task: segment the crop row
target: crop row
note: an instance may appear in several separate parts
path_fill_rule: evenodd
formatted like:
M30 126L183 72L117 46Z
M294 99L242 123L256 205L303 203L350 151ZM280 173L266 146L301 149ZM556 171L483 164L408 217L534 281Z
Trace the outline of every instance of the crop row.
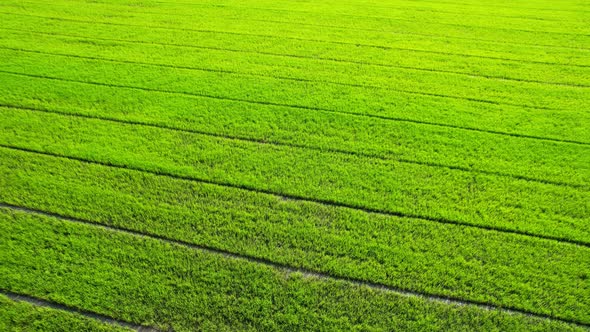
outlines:
M315 111L308 111L276 106L251 104L233 101L83 84L26 77L0 73L5 90L11 93L0 93L0 105L13 105L18 108L3 109L7 112L17 112L29 108L35 110L107 119L131 123L141 123L167 128L206 133L213 136L233 137L248 140L294 146L396 160L412 163L459 169L483 173L490 173L545 182L575 186L588 186L590 177L585 167L590 161L590 146L462 130L408 122L352 116Z
M208 18L212 16L233 19L278 21L303 24L316 24L322 26L370 31L395 32L397 22L413 20L444 25L507 30L530 31L533 24L537 32L573 34L586 34L590 31L584 23L585 16L578 10L577 15L570 13L565 20L553 19L549 17L554 12L547 12L536 17L527 17L528 12L519 12L519 16L481 14L469 7L465 7L460 11L430 9L430 5L421 8L408 3L394 5L390 2L385 6L373 2L364 4L339 2L338 7L331 4L318 2L299 4L284 2L257 1L253 4L234 3L226 2L222 4L216 3L198 2L183 3L176 1L162 1L144 2L141 7L134 6L132 2L112 1L89 1L79 0L75 2L55 1L54 6L71 5L75 3L99 12L109 10L146 14L156 14L176 16L202 15ZM29 6L44 4L37 1L26 1ZM13 8L14 4L4 3L5 8Z
M511 2L503 4L496 3L435 1L397 0L393 2L388 0L384 1L340 1L338 6L331 6L329 2L318 1L311 3L305 3L298 6L289 2L263 1L258 0L256 8L271 8L277 10L284 10L301 9L328 14L333 11L342 14L352 14L373 15L378 14L383 17L398 17L399 11L404 10L419 15L415 11L431 13L430 19L439 15L442 21L451 14L461 22L488 22L497 18L498 25L513 24L515 20L536 20L540 26L554 22L563 22L565 26L577 27L584 22L584 18L588 16L588 11L585 4L562 3L561 8L555 8L554 3L549 2L540 8L533 8L529 6L522 6L518 3ZM167 8L171 6L177 9L180 5L184 8L199 7L206 5L221 5L215 1L202 1L198 3L186 1L145 1L144 6L150 8ZM244 5L238 1L225 1L222 5L230 7ZM101 0L100 3L117 4L122 3L112 0ZM458 14L464 14L468 12L470 17L460 16L454 16ZM477 19L477 16L483 16L488 19ZM535 1L535 5L539 5L540 1ZM506 21L502 18L511 18ZM493 15L489 14L493 9Z
M239 329L244 330L408 330L506 329L535 330L576 329L563 323L468 306L450 305L349 284L345 282L307 277L299 273L286 273L275 268L152 239L60 220L53 218L0 208L0 245L3 261L0 267L0 283L1 287L43 298L86 310L168 330L182 331L198 329L211 330Z
M0 293L0 330L5 331L26 331L30 332L63 331L114 332L132 331L131 330L121 327L100 322L82 315L48 307L42 307L21 301L14 301ZM4 221L5 217L0 217Z
M223 39L230 39L219 47L201 46L197 44L172 44L155 41L120 39L121 36L114 33L110 36L98 37L92 34L86 35L72 33L67 27L50 28L56 32L26 29L4 28L0 29L6 31L6 35L0 37L4 40L10 40L11 35L18 34L20 39L32 38L41 36L56 38L70 44L78 40L82 45L77 46L83 48L88 45L116 46L129 45L155 49L157 54L149 60L157 59L162 52L173 54L185 54L193 60L200 59L204 53L220 62L212 62L210 58L206 58L208 63L217 64L229 62L228 56L249 63L291 67L295 64L318 66L323 63L322 70L329 68L338 72L353 71L356 75L348 78L354 78L358 75L366 75L365 72L377 73L377 69L386 68L385 73L401 69L416 71L430 71L457 75L481 77L494 80L505 80L557 85L566 85L588 87L590 82L587 75L590 71L590 67L578 67L539 63L514 62L505 60L480 58L475 61L468 57L440 52L426 53L408 49L395 49L395 56L379 59L393 50L373 50L369 53L364 50L353 52L358 57L354 60L347 49L345 53L334 53L334 49L329 50L325 48L306 51L300 45L291 52L276 50L260 50L256 47L241 47L232 43L231 36L219 36ZM166 58L166 63L171 64L177 61L187 61L183 58ZM254 42L258 37L246 37ZM346 46L340 45L337 49L346 49ZM371 55L371 59L364 59L367 55ZM242 66L242 70L250 68Z
M530 31L533 24L536 31L549 33L584 34L590 32L584 21L584 15L569 15L568 20L543 20L524 17L523 12L521 17L495 15L482 15L465 6L462 11L456 12L447 10L439 11L428 7L418 8L407 3L403 4L388 2L386 6L374 2L361 4L357 2L353 4L341 2L336 6L330 3L312 2L297 5L289 2L263 1L257 1L252 5L245 6L238 2L226 2L222 4L210 2L189 3L175 2L146 2L144 6L139 8L123 2L100 2L79 1L99 10L103 8L110 9L123 9L128 12L155 13L184 16L198 13L208 16L214 14L218 17L246 19L263 19L305 24L310 23L333 27L372 31L388 31L395 32L397 23L412 20L443 25L494 29L503 30L520 30ZM464 14L469 11L469 15Z
M30 10L22 14L15 12L2 11L3 28L21 29L25 26L34 27L34 31L54 31L59 28L63 33L73 33L84 32L85 36L112 37L114 33L125 38L176 44L195 44L203 46L220 47L220 38L224 41L223 46L251 50L286 53L295 53L307 56L320 56L360 61L359 60L388 64L402 52L421 57L434 57L446 55L478 61L481 59L505 62L516 67L531 64L552 64L558 66L588 67L590 63L587 49L562 49L522 45L502 44L483 41L465 40L453 40L428 36L411 36L400 34L388 34L387 37L371 43L364 41L356 42L331 38L323 34L303 34L294 26L291 34L283 34L284 26L276 33L270 33L268 29L263 33L249 33L242 30L231 30L221 29L214 31L203 29L185 29L167 25L156 25L151 22L134 23L121 20L103 21L96 18L90 19L82 17L61 18L58 14L52 15L35 14ZM484 66L476 66L479 71Z
M391 40L391 34L406 35L419 34L438 37L450 37L471 40L475 34L478 40L507 43L579 48L590 48L590 37L585 33L549 32L538 29L527 28L513 29L496 26L481 27L457 23L443 23L439 20L401 19L388 19L388 30L367 32L349 28L332 28L328 26L340 26L343 19L343 13L336 10L320 9L320 13L302 9L293 3L287 11L262 11L256 7L266 7L255 2L248 2L250 10L241 8L210 6L198 6L191 17L197 14L203 19L196 20L178 15L167 15L165 11L159 8L154 11L146 13L143 8L129 10L129 6L117 7L112 4L87 4L80 7L80 3L63 1L49 4L41 2L24 5L15 1L14 5L4 9L17 13L30 13L33 8L35 13L66 18L99 19L103 22L127 22L142 25L170 25L171 20L177 28L202 29L220 29L251 33L265 33L277 31L284 35L303 37L317 36L317 28L299 24L303 22L321 22L323 35L334 40L363 43L382 43ZM371 22L371 16L381 16L377 14L369 15L353 15L357 17L347 19L355 22L357 28L367 26L365 22ZM382 21L368 26L370 27L382 27L386 24ZM326 16L325 12L334 12L332 16ZM253 24L252 19L257 20L258 24ZM190 12L190 5L185 5L180 8L188 7ZM123 10L126 15L119 15Z
M297 45L293 45L293 41L279 37L264 37L248 35L240 35L236 36L211 32L171 31L164 29L149 29L145 27L133 27L141 31L131 32L128 27L115 25L91 25L92 21L80 22L50 20L36 17L4 15L5 24L1 27L11 29L20 29L27 32L35 31L39 33L74 35L80 35L93 38L122 39L141 42L145 45L165 43L169 47L171 43L197 47L211 47L240 52L255 52L294 57L302 57L313 60L331 60L355 64L368 63L383 66L400 66L451 71L484 76L497 76L516 79L524 79L571 84L586 84L588 67L576 67L530 62L517 62L506 59L479 57L474 58L460 54L449 53L449 47L442 49L433 43L431 52L426 46L420 47L419 39L413 38L409 44L403 40L398 41L393 49L374 48L333 43L324 43L311 40L298 40ZM215 44L220 38L224 39L222 45ZM467 44L462 48L469 50L473 45ZM569 60L574 54L563 54ZM528 55L534 60L536 56ZM551 54L548 50L544 55ZM27 24L29 28L23 29Z
M474 16L484 16L488 18L509 18L513 20L537 20L555 22L564 22L565 24L582 23L585 16L589 13L584 3L563 3L560 8L556 8L552 2L543 3L537 0L533 6L523 6L519 3L510 2L501 4L500 2L490 3L455 1L426 1L408 0L364 1L352 0L339 2L338 6L327 7L332 3L319 1L311 3L304 3L299 6L289 2L263 1L258 0L259 8L271 8L275 10L303 9L310 10L326 11L328 8L343 14L349 11L366 14L373 14L377 12L383 16L396 15L401 10L430 12L444 16L448 14L462 14L467 11ZM244 4L237 1L226 1L222 4L216 1L201 1L197 2L177 1L148 0L141 3L143 8L153 8L164 9L172 7L177 8L181 7L189 10L193 7L214 6L227 6L232 7ZM126 4L132 7L132 2L124 2L113 0L100 0L87 3L113 4L117 5ZM471 20L472 18L461 17L462 20ZM490 16L490 10L495 11Z
M432 0L424 2L420 2L416 0L396 0L403 4L412 4L420 3L424 6L428 6L433 9L450 7L467 8L471 11L478 10L490 14L490 10L494 10L494 15L507 13L522 14L518 17L527 17L530 15L539 15L535 18L541 19L542 18L553 20L558 16L562 15L566 17L579 18L584 16L571 15L574 13L588 13L587 7L583 1L575 1L564 2L562 7L555 8L554 3L548 0L536 0L533 2L519 2L517 3L505 0L501 0L493 3L484 3L477 1L458 1L446 0L442 1ZM385 0L378 0L377 4L384 1ZM107 2L112 0L106 0ZM364 3L362 0L360 3Z
M590 73L590 68L561 67L542 64L526 64L515 68L514 64L487 59L481 59L475 63L464 58L451 55L417 56L410 51L402 51L389 60L389 64L374 64L356 60L331 60L310 56L270 54L266 52L253 52L230 49L221 49L175 46L133 41L129 42L123 41L115 35L105 39L90 36L73 38L71 34L55 34L44 32L18 31L7 29L1 39L3 47L9 47L65 54L92 56L110 59L152 63L180 67L204 68L278 77L290 77L318 81L367 86L388 87L395 90L396 77L403 73L416 73L441 74L454 78L501 82L509 81L513 84L523 83L527 86L540 84L552 86L558 90L567 85L578 87L590 87L590 79L586 73Z
M395 91L400 88L409 77L419 81L428 81L440 76L448 76L441 81L449 80L470 82L470 85L503 84L520 85L524 88L540 88L549 86L559 92L567 95L567 91L576 91L590 86L590 80L585 73L590 73L590 68L563 67L538 64L530 64L515 68L512 64L486 59L473 65L469 59L448 55L415 57L407 51L390 58L388 65L375 65L356 62L324 60L311 56L284 56L266 53L230 51L222 49L196 48L120 41L114 33L109 40L96 39L92 36L85 38L72 37L68 34L53 34L45 32L33 34L29 31L14 31L9 29L1 38L2 46L34 51L42 51L50 53L78 55L124 61L145 62L182 68L186 67L198 69L222 70L240 73L276 77L298 78L304 80L389 89Z
M256 190L362 208L472 224L559 238L588 243L587 223L589 204L587 189L551 185L502 177L358 156L249 142L156 128L46 113L3 108L1 113L2 127L0 142L6 145L150 171L188 177Z
M78 79L97 80L108 78L109 83L139 85L151 88L165 87L174 90L212 95L229 98L239 98L265 102L295 104L307 107L335 109L354 109L361 113L363 109L376 110L394 108L401 97L417 99L423 97L449 99L449 104L466 101L561 111L576 112L590 104L590 89L570 86L554 86L536 83L490 80L485 78L465 76L434 72L422 72L411 70L397 70L386 76L361 75L362 83L350 78L350 74L328 70L313 72L313 66L308 66L307 71L267 65L263 71L254 70L248 74L233 70L228 66L224 66L229 73L146 65L142 63L124 62L130 60L123 55L124 49L114 57L119 58L116 64L100 59L79 58L75 50L62 55L57 47L57 51L41 53L25 53L8 49L0 49L0 57L3 61L1 70L20 71L25 67L27 73L41 75L59 75ZM68 64L67 70L55 63L60 61ZM239 68L245 65L237 63L233 68ZM52 49L52 45L47 45L45 49ZM381 74L387 74L385 69ZM127 74L134 71L134 75Z
M372 88L303 81L299 79L280 79L242 74L234 74L128 63L89 59L58 55L40 54L4 49L0 49L0 57L3 61L0 70L31 75L111 85L127 86L232 100L241 100L253 103L282 105L305 109L357 114L397 119L399 118L434 123L433 119L459 117L453 121L468 127L484 127L479 124L486 115L485 106L489 106L498 113L487 115L496 123L505 121L506 103L484 103L472 101L470 97L459 97L449 98L430 96L421 92L407 93L390 91L386 88ZM574 88L567 93L562 89L563 95L543 98L538 94L520 95L531 100L537 98L536 103L553 100L555 104L576 105L578 111L553 111L549 110L513 108L514 113L511 117L533 122L529 127L543 126L549 128L551 124L566 125L583 132L588 131L583 122L585 114L579 110L586 102L579 99L590 92ZM422 84L413 82L410 75L406 85L417 89ZM495 87L505 94L510 92L500 85ZM498 129L489 124L486 129ZM480 85L471 89L484 89ZM414 74L421 77L426 74ZM571 99L562 99L569 95ZM517 128L510 128L518 133ZM442 83L435 83L435 87Z

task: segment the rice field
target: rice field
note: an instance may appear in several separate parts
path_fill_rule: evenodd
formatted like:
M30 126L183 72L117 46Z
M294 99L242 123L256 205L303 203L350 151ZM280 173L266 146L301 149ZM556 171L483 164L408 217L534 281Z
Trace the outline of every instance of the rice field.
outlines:
M316 1L222 0L2 0L0 12L0 331L588 331L590 327L590 4L584 1L373 0Z

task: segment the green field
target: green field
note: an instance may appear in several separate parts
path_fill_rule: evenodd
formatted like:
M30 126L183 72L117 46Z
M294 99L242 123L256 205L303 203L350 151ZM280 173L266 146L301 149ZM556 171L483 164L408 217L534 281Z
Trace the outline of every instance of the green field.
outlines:
M2 0L0 12L0 331L584 331L590 330L590 5L582 0L553 1L397 0L291 1L247 0Z

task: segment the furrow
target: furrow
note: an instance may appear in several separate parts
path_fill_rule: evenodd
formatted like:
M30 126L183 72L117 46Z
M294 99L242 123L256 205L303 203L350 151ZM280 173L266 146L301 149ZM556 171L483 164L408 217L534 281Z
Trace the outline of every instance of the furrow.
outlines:
M119 63L148 66L154 67L180 69L191 71L214 72L238 76L261 77L286 81L329 84L352 87L374 89L385 89L389 91L422 96L437 97L450 99L463 100L494 105L499 105L512 106L531 109L561 111L567 110L555 108L503 102L478 98L465 97L443 94L390 88L390 87L385 88L378 86L366 84L361 84L326 81L300 78L281 76L274 76L217 69L201 68L185 66L179 66L163 64L149 63L126 60L120 60L97 57L57 53L32 50L27 50L1 46L0 49L5 49L20 52L56 56L70 58L75 58L105 62Z
M573 10L554 8L522 7L519 6L518 9L527 10L551 11L570 12L583 12L590 13L590 11L578 10ZM465 6L469 6L486 8L478 5L465 2L443 1L425 0L421 2L440 4L448 4ZM492 4L486 3L486 7L491 7L504 8L513 9L516 7L497 4ZM415 0L407 0L414 2L420 2Z
M460 126L408 119L383 116L372 114L365 114L339 110L335 110L316 107L260 101L255 101L236 98L214 96L202 94L174 91L140 87L88 81L81 81L61 78L41 75L35 75L10 71L0 70L0 73L3 73L18 76L38 78L58 81L118 88L138 90L150 92L155 92L188 96L193 96L214 99L232 101L258 105L264 105L286 107L303 110L327 112L328 113L341 114L393 121L404 122L448 128L501 135L521 138L542 140L562 143L584 145L590 145L588 142L551 138L529 135L497 131L477 128Z
M499 227L469 224L459 221L437 217L431 217L400 212L396 212L344 203L336 201L306 197L301 195L285 194L275 192L270 190L262 189L251 186L226 182L221 182L189 176L160 171L149 170L138 167L108 162L99 161L49 152L39 150L0 143L0 147L13 150L48 156L108 167L130 170L177 179L209 184L222 187L246 190L251 192L271 195L285 199L309 202L329 206L352 209L365 212L397 217L418 219L446 224L458 225L509 234L516 234L524 236L553 241L586 247L590 247L590 243L582 241L553 236L536 234L525 231L506 229Z
M117 319L107 316L99 314L93 312L72 307L55 302L28 295L15 293L9 290L3 289L0 288L0 294L1 294L15 301L27 302L36 306L44 307L77 314L112 325L116 325L131 329L140 332L154 332L159 331L154 328L139 325ZM49 215L46 213L38 212L31 210L21 208L0 203L0 207L10 208L14 210L45 215ZM64 218L60 218L63 220L68 220Z
M296 23L287 21L252 19L248 19L248 21L253 21L283 24L295 24L305 26L310 26L330 28L352 31L384 32L392 34L401 35L419 36L439 38L443 38L465 40L479 41L491 43L515 45L522 45L541 48L555 48L562 49L585 50L590 50L589 48L585 48L564 46L550 45L542 44L522 43L510 42L495 40L453 36L448 36L419 33L399 32L368 28L352 28L344 26L340 26L308 23ZM369 16L358 16L358 17L375 18L394 20L401 20L403 19ZM453 24L447 24L439 23L437 24L450 25L455 25ZM342 15L345 16L351 16L356 17L356 15ZM534 32L527 30L521 30L519 31ZM179 15L185 16L184 14L174 14ZM259 10L264 8L255 8ZM146 14L150 14L149 12L145 12ZM410 20L402 20L405 21L412 21ZM589 36L587 35L579 35L582 36Z
M513 314L522 314L532 317L554 320L577 325L583 327L590 327L590 325L570 319L557 318L551 315L535 313L520 309L508 306L498 306L484 302L467 300L455 297L411 291L365 280L343 277L301 268L296 268L289 265L280 263L267 259L224 250L213 247L196 244L156 234L144 233L129 229L101 224L94 221L75 218L45 211L18 206L13 205L0 202L1 207L32 214L55 218L65 221L82 224L107 230L139 237L148 238L192 249L199 250L233 259L242 260L264 265L290 273L295 273L302 274L308 277L327 280L341 281L382 291L392 292L403 296L418 297L432 301L465 306L473 306L488 310L498 310Z
M436 9L436 10L421 8L413 7L405 7L404 10L410 10L420 12L438 13L460 15L464 15L464 12L457 12L445 10ZM528 17L524 18L519 16L505 15L501 15L494 12L494 17L500 17L512 19L524 19L540 21L565 22L561 20L557 20L548 18ZM384 9L399 9L399 7L393 7L383 6L366 3L367 4L363 4L363 7L377 8ZM470 13L469 15L474 16L480 16L488 18L491 16L483 14ZM179 4L176 2L158 1L155 3L168 4ZM229 5L222 5L228 7L232 7ZM36 3L32 1L28 1L26 2ZM267 8L269 10L273 10L275 9ZM193 5L200 5L195 3Z
M450 23L441 23L437 22L436 24L450 26L469 28L477 28L493 30L516 31L532 33L538 33L564 35L569 35L587 37L590 35L586 34L571 33L565 32L544 31L510 28L498 28L482 26ZM513 42L476 38L450 36L445 38L459 39L481 41L504 44L523 45L539 47L546 47L572 49L590 50L587 48L572 47L547 44L538 44L517 42ZM284 9L260 7L255 7L249 6L247 7L231 5L215 5L219 7L234 8L245 8L263 11L268 11L293 13L318 14L316 11L302 10ZM414 22L414 20L382 16L363 15L353 14L337 14L341 16L359 18L366 18L383 19L393 21ZM424 34L404 32L386 31L393 34L414 35L437 37L443 37L440 35ZM347 30L381 31L383 30L363 29L352 28L341 26L325 26L329 27ZM300 25L300 23L285 21L277 21L274 23L291 24L295 24ZM176 13L172 14L166 13L166 15L183 16L189 15ZM153 14L149 12L134 11L134 13L143 14ZM203 4L185 3L181 3L184 5L201 5ZM156 3L179 4L168 2L158 2Z
M415 7L404 7L405 11L425 12L435 14L442 14L463 15L465 12L443 10L439 9L430 9ZM567 21L541 17L525 17L510 15L503 15L495 13L493 17L498 17L512 19L559 22L567 22ZM366 3L362 6L368 8L391 9L399 9L399 7L393 7L371 4L373 3ZM225 4L224 5L216 4L215 7L234 8L243 8L238 6ZM474 13L470 13L470 16L476 16L489 18L490 15ZM172 2L158 1L154 3L165 4L170 4L177 5L177 2ZM274 11L279 9L263 7L256 8L262 10ZM189 16L181 13L166 13L166 15L183 16ZM45 4L44 2L28 1L24 1L22 2L33 4ZM206 4L192 3L189 5L198 6L209 6ZM87 1L81 0L81 3L88 3ZM341 3L344 4L351 5L354 3ZM97 3L106 4L103 2L99 2Z
M436 54L467 57L474 58L480 58L515 62L522 63L531 63L553 65L588 68L590 65L557 63L553 62L530 60L517 59L489 56L466 54L454 53L439 51L404 48L381 45L365 44L352 42L334 41L296 37L263 34L259 34L225 31L179 28L124 23L104 22L91 21L53 17L29 14L24 14L5 12L0 12L0 14L9 15L32 17L58 21L64 21L88 24L98 24L110 26L143 27L141 28L159 29L177 31L187 31L209 33L244 36L285 39L301 41L309 41L329 44L346 45L358 47L359 46L371 48L390 50L400 50L409 51L432 54ZM538 47L548 47L540 45ZM490 41L482 40L486 42Z
M324 148L316 147L311 145L297 144L287 142L271 141L250 137L234 136L198 130L182 128L172 126L141 121L134 121L102 116L95 116L43 108L25 107L17 105L5 104L0 103L0 107L5 107L13 109L56 114L81 118L92 119L117 123L155 128L180 132L184 132L212 137L248 142L259 144L267 144L301 149L318 151L322 153L333 153L363 157L374 159L387 160L394 160L402 163L455 170L471 173L475 173L512 178L527 181L566 187L581 188L586 187L583 185L536 178L499 172L468 168L464 167L428 162L424 162L403 158L387 157L372 153L366 153L335 148Z
M248 76L259 77L275 78L283 80L291 80L309 82L325 83L345 86L365 88L375 88L382 89L383 87L375 85L365 84L343 83L345 82L318 80L288 77L273 75L264 75L227 70L206 68L201 67L144 62L78 55L74 54L67 54L1 46L0 49L4 49L29 53L44 54L57 56L70 57L103 61L144 65L170 68L223 73ZM376 64L344 60L316 58L303 56L289 55L284 55L284 57L289 57L309 59L315 61L327 60L342 63L347 63L368 65L413 71L424 72L449 74L474 78L479 78L483 79L529 83L580 88L589 88L590 85L582 84L563 83L517 78L512 78L489 75L476 74L454 71L395 65ZM88 40L98 40L121 41L121 40L80 36ZM282 56L282 55L259 52L246 52L244 53L264 54ZM67 35L42 33L48 35L68 37L77 37ZM399 92L410 93L409 91L387 88L390 90ZM449 98L463 98L465 97L447 96ZM138 42L144 44L160 44L158 43L148 43ZM225 50L220 48L213 48L217 50ZM213 49L208 47L202 47L206 49ZM532 107L530 106L522 105L522 107ZM137 41L133 41L130 43L137 43ZM235 51L229 49L226 51Z

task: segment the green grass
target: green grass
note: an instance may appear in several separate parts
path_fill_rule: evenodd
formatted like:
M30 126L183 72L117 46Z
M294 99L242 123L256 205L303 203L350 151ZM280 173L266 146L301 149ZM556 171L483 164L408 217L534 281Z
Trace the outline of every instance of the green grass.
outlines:
M233 101L168 94L47 80L0 73L5 86L11 93L0 96L0 104L28 107L64 114L79 115L128 122L137 122L152 125L257 141L305 147L327 151L337 151L379 158L426 164L524 178L536 181L576 186L589 186L590 172L582 168L590 162L590 148L586 145L531 139L473 131L459 130L436 126L319 112L295 110L286 107L247 104ZM104 94L113 96L107 100L103 99ZM79 98L80 93L86 95L84 99ZM531 163L537 166L531 170Z
M56 309L40 307L24 302L12 300L5 296L0 294L0 330L14 332L19 331L38 331L42 332L51 331L79 331L116 332L131 331L128 329L104 323L100 323L92 319L76 314Z
M2 49L0 54L3 58L10 57L12 61L3 63L2 70L19 72L21 68L27 68L27 73L31 74L123 85L131 85L146 88L162 88L164 83L165 89L179 92L203 94L216 97L241 99L278 104L296 105L301 107L337 110L352 110L356 113L390 115L385 109L399 103L400 97L416 98L416 94L423 97L423 91L436 91L435 95L445 97L453 102L458 100L481 101L485 103L499 104L564 111L579 111L579 108L590 105L590 90L580 87L558 86L548 86L544 84L492 80L475 77L456 76L443 73L396 70L394 75L377 79L361 76L362 82L368 86L354 86L321 82L300 81L301 77L293 79L278 79L264 75L254 76L239 73L231 74L162 67L157 67L126 63L112 64L104 61L35 54L30 54L25 57L14 56L14 51ZM56 71L60 68L47 65L58 61L68 61L69 67L67 71ZM322 73L312 71L318 79L322 79ZM203 83L197 87L190 83L196 80ZM399 96L391 94L391 90L402 92ZM151 78L155 75L159 77L156 83ZM426 99L442 99L426 95ZM104 81L105 75L111 79ZM338 76L336 71L331 76ZM360 84L354 81L350 84ZM256 91L256 97L252 97Z
M572 188L509 178L358 156L240 141L150 127L123 124L45 113L22 111L0 108L0 144L113 165L212 182L282 195L350 206L359 208L435 219L442 218L456 223L477 225L569 240L590 244L588 224L590 209L589 191L585 188Z
M95 60L47 54L31 54L8 49L0 49L0 54L5 60L0 70L71 80L162 90L172 92L204 95L216 98L247 100L261 107L269 103L298 107L300 111L316 112L320 109L341 114L356 114L414 121L515 134L571 140L586 143L590 142L590 133L580 120L590 121L586 113L579 110L590 89L584 88L499 80L450 74L399 69L368 68L357 64L323 63L314 66L311 60L276 58L270 59L274 64L256 64L262 61L269 62L269 56L258 56L258 61L247 54L219 54L215 57L212 50L196 52L192 49L163 50L162 45L146 56L142 47L127 44L66 39L50 47L57 54L89 56L107 59L157 64L170 63L175 66L217 70L224 68L234 73L225 73ZM4 39L8 47L38 51L49 50L47 43L15 42L8 35ZM549 107L576 105L571 111L526 108L506 105L507 100L510 104ZM59 70L49 64L57 62L68 62L69 70ZM459 97L447 98L419 94L433 88L434 94ZM342 85L342 84L362 84L370 87ZM204 83L196 86L192 83L196 80ZM401 93L396 90L410 91L415 93ZM541 68L530 72L546 72ZM275 76L290 78L277 80ZM460 98L489 101L480 102ZM485 99L476 96L488 94ZM153 82L154 74L160 78ZM556 102L552 105L548 103L550 99ZM47 38L40 34L35 38ZM226 59L216 61L220 56ZM194 37L201 42L202 37ZM250 42L257 46L257 41Z
M558 5L547 0L483 3L470 0L284 1L254 0L83 1L6 0L0 7L0 289L123 321L168 330L365 330L576 330L590 327L590 98L590 8L583 1L569 0ZM0 330L50 329L61 322L71 330L112 327L83 317L1 298Z
M590 305L583 297L589 290L587 284L590 249L512 234L506 234L415 219L393 217L299 201L285 200L279 197L132 171L0 149L2 160L6 160L0 169L8 174L10 169L20 169L6 179L0 200L18 206L23 206L187 242L283 264L343 277L378 283L427 294L438 294L522 309L546 315L560 308L571 308L568 313L563 312L563 318L590 320L587 315ZM538 283L547 286L537 289Z
M142 14L140 18L133 16L133 11L128 11L128 6L121 7L125 14L115 12L118 8L111 3L107 6L101 5L92 5L84 8L79 5L85 1L71 3L66 7L62 1L50 6L36 5L35 14L53 14L63 18L70 18L74 16L87 19L98 17L104 22L119 23L122 18L128 24L148 23L155 26L173 23L175 28L188 28L188 29L221 27L225 31L231 31L241 33L262 33L267 34L279 30L288 36L307 36L313 29L305 26L284 30L283 26L270 22L271 31L258 24L252 24L251 18L265 18L271 20L289 21L294 25L311 21L318 24L317 16L325 17L326 12L331 13L328 17L330 21L319 19L321 23L342 26L341 22L351 18L341 16L351 15L361 20L360 27L366 26L364 22L370 22L381 17L388 21L379 23L376 27L390 26L380 34L377 30L368 36L361 31L346 31L346 42L368 44L373 43L384 44L398 36L391 37L391 32L408 34L417 33L442 37L476 39L481 40L567 47L588 47L590 39L585 33L587 28L581 33L572 33L570 29L559 29L562 31L546 32L532 27L530 22L508 28L493 26L484 27L468 23L464 24L452 23L454 19L439 19L422 21L420 15L415 18L404 17L395 19L386 13L376 15L377 8L366 8L374 14L368 15L362 11L357 4L348 9L341 5L339 10L330 10L329 4L303 6L296 4L275 5L270 1L258 1L246 6L239 2L224 2L227 7L215 8L216 2L212 0L213 8L201 5L193 6L188 1L181 6L165 5L166 11L159 6L154 14ZM188 14L183 21L176 15L172 17L166 15L175 8L202 15L207 20L191 21ZM340 36L341 32L326 29L328 33L325 38L328 39ZM16 8L10 11L16 13L30 13L27 8ZM280 9L287 10L282 12L262 10L260 8ZM150 7L138 6L139 13ZM427 11L421 15L433 17ZM304 16L302 23L296 20ZM573 26L581 26L581 22ZM354 28L360 28L358 23ZM178 10L171 13L178 14ZM288 16L286 20L282 16Z
M372 331L386 329L415 330L525 330L576 330L571 325L532 318L522 315L440 303L352 285L348 283L308 277L299 273L290 273L254 263L140 237L18 212L13 212L0 208L2 261L0 279L3 285L12 289L37 295L49 294L51 300L70 305L86 307L100 313L136 322L147 322L162 329L187 330L345 330Z
M85 43L100 44L119 42L147 45L162 45L179 47L197 52L207 49L210 55L212 50L231 51L230 54L266 55L270 59L276 58L282 66L284 60L301 58L330 63L337 62L360 64L373 64L381 67L396 66L453 71L460 73L526 80L533 80L571 84L586 84L588 68L579 66L588 65L586 54L582 50L578 56L575 50L546 50L542 53L536 51L540 48L521 46L508 48L504 53L479 53L486 45L478 45L478 53L466 54L447 49L453 45L448 42L432 45L433 37L427 37L429 43L418 49L416 43L418 38L414 35L411 44L401 38L396 40L395 47L374 47L358 45L351 49L350 45L303 39L294 44L293 40L279 36L239 35L240 39L227 35L203 31L184 31L180 34L177 30L158 29L135 26L132 33L128 28L115 25L91 25L92 21L59 21L38 17L3 15L5 19L4 29L15 29L22 32L51 35L64 35L86 37ZM493 44L486 47L496 50L506 48L505 44ZM35 29L22 30L22 24L35 24ZM568 56L568 60L556 65L554 61L563 60L564 55ZM440 51L440 45L445 45L445 51ZM475 41L469 41L462 44L470 45ZM519 58L524 49L526 54ZM221 39L224 43L217 43ZM573 61L579 58L578 62Z

